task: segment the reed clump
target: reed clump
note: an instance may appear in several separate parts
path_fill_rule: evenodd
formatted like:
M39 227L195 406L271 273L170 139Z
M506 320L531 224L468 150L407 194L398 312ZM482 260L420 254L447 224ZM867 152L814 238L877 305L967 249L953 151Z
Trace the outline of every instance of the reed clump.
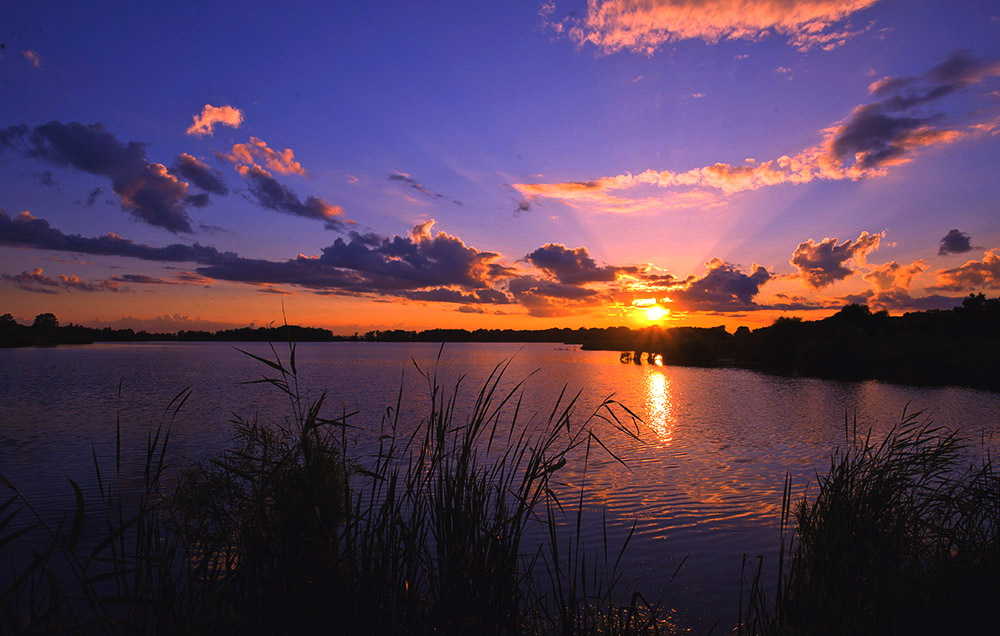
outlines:
M855 435L848 445L833 455L829 472L818 478L818 492L792 505L790 484L786 479L778 585L773 600L768 600L760 583L760 562L751 569L749 602L742 608L740 631L745 634L924 634L977 633L994 628L1000 618L1000 480L988 451L979 460L969 461L968 443L955 434L922 419L919 413L908 415L880 441ZM791 515L795 520L794 533L785 532Z
M289 400L291 416L284 423L263 423L254 418L236 418L231 450L171 474L166 460L170 426L160 427L147 441L143 494L127 501L120 487L122 449L118 446L113 474L103 474L95 454L103 529L88 542L86 501L75 482L76 508L71 520L50 526L37 514L36 523L9 531L18 503L35 513L6 478L1 482L16 493L0 507L0 546L15 545L29 533L44 532L48 545L17 561L11 582L0 594L0 634L58 633L113 634L303 634L643 634L672 633L658 605L624 589L618 564L626 545L586 552L579 536L585 496L582 485L574 501L560 501L558 475L569 462L587 462L592 451L608 452L592 426L599 420L634 438L635 415L609 398L582 422L576 417L577 398L560 395L543 427L520 416L520 384L501 391L504 365L499 365L479 391L468 417L456 416L460 390L443 391L435 374L417 368L429 387L430 407L420 422L404 421L402 387L395 406L386 410L374 458L349 457L347 440L353 413L330 419L322 415L326 394L310 401L299 388L293 344L286 360L254 357L271 372L259 381L271 384ZM533 523L547 539L531 546L525 538ZM189 393L185 390L169 408L175 416Z

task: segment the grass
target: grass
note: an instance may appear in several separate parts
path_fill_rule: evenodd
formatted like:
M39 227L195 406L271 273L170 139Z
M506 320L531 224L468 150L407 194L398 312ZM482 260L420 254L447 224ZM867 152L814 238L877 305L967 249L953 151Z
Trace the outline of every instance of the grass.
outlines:
M750 580L747 604L741 602L741 634L972 634L994 629L1000 616L1000 480L988 452L969 464L968 442L916 414L904 415L900 423L881 440L854 435L849 444L834 454L828 474L818 477L818 493L792 506L790 482L786 479L778 582L774 598L768 601L760 583L761 563L745 563ZM794 534L787 530L791 515L795 522Z
M119 435L114 470L109 475L93 457L100 489L101 529L84 528L90 516L81 489L72 481L76 504L72 518L49 526L6 478L0 482L15 492L0 508L0 547L14 547L32 532L44 532L48 545L17 561L12 582L0 594L0 634L292 634L322 632L340 634L654 634L675 631L662 617L660 605L624 588L619 563L627 543L586 551L581 538L585 485L564 502L556 476L571 462L582 462L583 474L592 452L610 452L593 429L601 421L635 438L635 415L610 399L585 418L576 417L578 396L559 395L544 426L524 421L520 408L520 385L501 391L505 365L498 365L477 394L468 418L456 417L461 379L451 392L442 389L434 373L417 368L427 382L430 400L427 415L418 422L403 421L403 390L383 418L378 450L372 460L348 456L346 440L352 414L324 417L326 394L309 401L300 389L293 344L286 359L253 357L270 371L261 381L274 386L288 401L290 416L283 424L237 417L231 450L174 473L168 465L169 420L178 413L191 390L180 393L165 412L167 421L148 438L142 494L127 502L121 487L122 450ZM14 531L18 503L36 522ZM540 527L545 540L529 546L528 527ZM100 536L85 546L81 536Z

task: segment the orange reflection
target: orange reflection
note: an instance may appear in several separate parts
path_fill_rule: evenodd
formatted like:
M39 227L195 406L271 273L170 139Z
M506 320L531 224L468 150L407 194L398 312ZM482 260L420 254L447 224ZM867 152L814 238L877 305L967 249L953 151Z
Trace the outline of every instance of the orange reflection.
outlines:
M646 375L646 392L648 419L648 423L661 443L667 444L672 441L676 418L671 391L671 384L669 380L662 372L652 371Z

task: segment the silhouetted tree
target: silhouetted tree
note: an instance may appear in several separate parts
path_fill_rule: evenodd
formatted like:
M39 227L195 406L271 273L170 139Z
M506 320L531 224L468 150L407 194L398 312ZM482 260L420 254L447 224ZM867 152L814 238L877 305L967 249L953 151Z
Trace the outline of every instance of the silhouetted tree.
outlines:
M51 313L41 313L36 316L33 323L32 328L40 330L53 330L59 328L59 322L55 315Z

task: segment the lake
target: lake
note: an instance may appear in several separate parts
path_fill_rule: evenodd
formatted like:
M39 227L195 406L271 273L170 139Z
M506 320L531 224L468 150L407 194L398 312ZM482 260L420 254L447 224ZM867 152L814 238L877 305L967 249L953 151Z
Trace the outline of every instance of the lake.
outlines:
M586 474L588 524L583 537L596 551L601 545L601 516L605 515L612 546L620 545L635 522L635 535L623 561L626 574L651 599L661 595L680 623L702 632L720 618L726 631L735 623L742 555L763 555L773 571L783 482L787 470L798 494L828 467L831 452L845 441L845 416L862 431L886 432L907 411L924 410L924 416L995 448L994 434L1000 427L1000 394L961 388L918 388L875 382L845 382L774 376L733 368L718 369L622 364L616 352L585 351L557 344L447 344L438 358L439 346L421 343L305 343L298 346L297 367L305 389L314 397L327 390L327 416L356 411L350 435L352 454L361 459L371 453L385 408L395 404L402 383L405 398L402 419L412 421L428 411L429 391L417 368L437 371L441 385L451 390L459 378L459 414L467 412L480 386L499 362L510 360L502 386L511 387L525 378L520 417L542 427L563 387L571 396L582 390L575 420L580 422L610 395L645 420L638 443L600 423L597 432L626 466L605 455L592 458ZM194 391L172 424L169 448L175 467L226 449L233 414L285 418L289 403L271 386L248 384L269 370L235 348L270 356L266 343L132 343L0 350L0 471L46 514L57 515L72 508L71 476L93 497L96 488L91 448L108 466L113 456L116 417L121 417L123 446L138 451L127 455L126 474L139 481L146 436L162 420L169 401L186 386ZM576 488L584 477L580 466L571 465L561 479ZM669 577L684 563L672 584Z

